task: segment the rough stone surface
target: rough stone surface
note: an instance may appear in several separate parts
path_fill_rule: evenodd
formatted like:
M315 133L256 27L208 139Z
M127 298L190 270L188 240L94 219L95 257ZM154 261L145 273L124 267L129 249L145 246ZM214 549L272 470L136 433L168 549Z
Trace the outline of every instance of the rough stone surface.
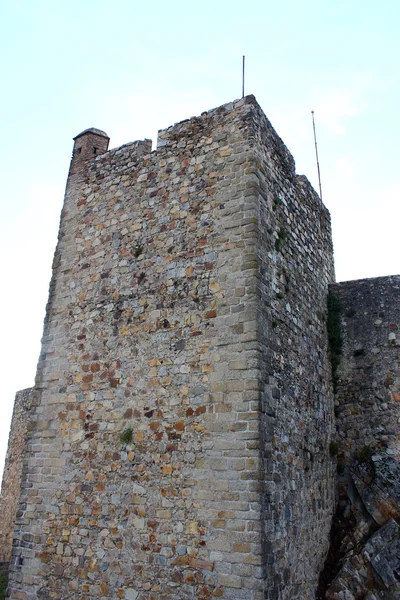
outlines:
M329 571L336 575L328 588L326 597L335 600L346 598L394 599L400 597L398 521L400 517L400 466L399 462L400 436L400 356L399 352L400 302L400 276L391 276L374 279L346 282L330 286L330 292L338 308L338 316L341 344L335 376L336 389L335 400L339 478L339 504L331 535L332 543L324 575ZM345 533L341 537L340 529Z
M341 479L341 496L340 503L345 506L344 515L347 511L347 522L354 524L349 527L344 522L344 529L348 532L341 541L339 568L337 574L328 588L325 598L334 600L350 597L357 599L368 597L373 598L392 599L400 597L400 529L393 517L399 519L399 462L385 454L373 455L371 460L354 464L351 469L346 469L345 475Z
M270 136L265 121L261 121L256 144L257 166L261 164L260 192L258 206L260 212L259 259L260 314L258 328L260 335L260 384L262 452L265 483L263 504L266 575L265 590L266 598L313 598L318 576L327 547L330 518L333 507L333 463L329 455L329 444L332 432L332 396L326 334L326 298L328 285L334 278L331 255L329 216L305 178L295 176L293 162L285 147ZM268 168L273 157L275 169Z
M392 600L400 597L399 486L400 358L400 276L334 284L329 214L305 178L295 175L294 161L251 95L159 132L157 152L151 152L151 140L137 141L108 152L108 134L92 127L75 136L35 388L17 393L2 493L0 523L1 560L8 560L14 518L17 513L9 595L13 600L116 598L131 600L179 600L219 598L230 600L310 600L315 597L318 577L326 554L334 496L333 398L326 327L328 287L339 308L341 346L334 375L339 481L339 501L331 535L331 548L324 576L316 597L334 600ZM32 425L24 461L28 424ZM21 486L19 510L15 507Z
M346 282L332 285L331 292L340 301L343 342L342 352L337 372L337 392L335 397L339 446L343 464L350 465L358 452L369 451L379 452L383 450L389 455L399 457L400 445L400 275L373 279Z
M365 507L377 524L382 525L386 523L390 518L395 519L400 519L400 464L392 457L381 455L374 455L371 461L354 465L351 469L351 476L363 503Z
M327 549L333 502L333 462L329 455L333 408L326 330L326 295L334 276L329 215L304 177L295 176L294 160L272 128L252 95L161 131L157 152L151 152L151 141L135 142L107 152L108 138L92 129L76 137L61 222L34 396L34 420L28 445L8 595L15 600L114 598L145 600L176 600L216 598L242 600L301 600L312 598Z
M390 520L372 535L361 549L355 549L348 554L340 571L332 583L326 594L327 600L340 600L349 598L380 598L388 600L393 600L400 597L400 530L398 525L394 520Z
M0 500L0 562L8 562L11 556L13 533L20 494L23 460L24 461L28 430L29 418L31 406L31 393L32 389L28 388L17 393L15 399L13 414L3 476Z
M400 594L400 529L395 521L390 520L369 540L365 547L365 551L377 575L387 590L391 590Z

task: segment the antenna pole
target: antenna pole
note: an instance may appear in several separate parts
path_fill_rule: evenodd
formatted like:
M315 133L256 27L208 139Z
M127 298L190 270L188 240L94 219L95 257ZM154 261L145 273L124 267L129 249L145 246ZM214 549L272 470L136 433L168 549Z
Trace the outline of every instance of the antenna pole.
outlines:
M242 63L242 98L244 98L244 92L245 74L245 57L243 54Z
M318 177L319 184L320 198L322 202L322 191L321 184L320 169L318 155L317 142L316 137L316 133L314 117L314 112L313 110L311 111L312 115L313 128L314 136L315 148L317 165Z

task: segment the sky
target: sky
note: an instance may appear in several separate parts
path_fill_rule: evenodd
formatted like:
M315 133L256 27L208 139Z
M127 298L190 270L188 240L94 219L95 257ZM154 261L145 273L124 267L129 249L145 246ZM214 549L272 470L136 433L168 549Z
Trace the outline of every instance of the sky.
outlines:
M3 291L0 295L2 392L0 406L0 469L5 454L15 392L34 384L52 263L74 135L91 126L107 131L113 148L136 139L157 138L157 130L240 97L242 56L246 56L245 94L253 94L294 157L298 174L305 174L318 191L318 184L311 116L314 109L321 171L323 201L331 212L337 281L400 274L398 246L400 215L400 176L397 141L400 123L399 40L400 2L392 0L306 0L254 0L250 3L220 0L139 2L130 0L0 0L0 29L2 138L0 152L0 265Z

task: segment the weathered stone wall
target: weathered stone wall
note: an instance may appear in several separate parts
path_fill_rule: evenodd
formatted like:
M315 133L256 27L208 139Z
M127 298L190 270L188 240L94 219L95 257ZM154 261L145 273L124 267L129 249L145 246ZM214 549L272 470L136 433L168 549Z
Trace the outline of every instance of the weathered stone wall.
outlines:
M398 576L400 537L399 529L400 503L399 472L400 374L399 336L400 314L400 275L346 282L330 286L331 328L333 335L333 349L336 359L335 386L336 440L338 456L338 490L339 500L332 528L332 543L323 578L324 597L334 600L364 598L374 600L399 597L400 591Z
M331 286L331 293L340 301L340 317L343 342L337 373L337 390L335 398L340 459L345 464L350 464L361 451L367 459L369 451L382 452L399 457L400 447L400 276L391 276L339 283Z
M327 284L333 279L329 216L304 178L295 177L293 160L251 96L160 132L159 150L150 154L150 141L136 142L106 153L108 139L105 133L90 129L77 137L65 198L36 384L34 427L29 440L10 586L10 599L29 600L36 598L119 598L144 600L218 597L239 600L312 598L326 549L332 498L331 462L328 453L332 409L325 329ZM103 155L92 158L93 147L102 147Z
M326 301L328 284L334 280L330 223L329 214L305 177L296 176L293 159L268 122L260 117L255 147L256 167L259 183L257 215L260 228L258 249L260 309L258 327L260 334L260 382L262 415L261 430L265 484L264 513L266 564L266 598L293 600L314 599L315 589L328 547L330 521L334 504L334 466L329 455L329 443L332 435L333 401L330 378L331 369L327 348L326 321Z
M17 392L15 398L13 414L10 430L9 439L3 475L0 500L0 562L8 562L11 556L13 533L17 510L20 493L22 471L26 448L31 401L31 388Z

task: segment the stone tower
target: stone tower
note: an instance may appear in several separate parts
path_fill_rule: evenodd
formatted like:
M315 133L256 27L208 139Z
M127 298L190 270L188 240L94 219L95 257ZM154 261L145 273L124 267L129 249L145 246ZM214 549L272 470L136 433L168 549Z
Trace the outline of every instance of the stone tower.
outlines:
M333 502L332 462L328 450L332 427L332 398L326 329L327 286L334 278L329 214L306 179L295 175L294 160L251 95L161 131L158 149L151 153L151 140L138 141L107 152L109 138L104 132L91 128L76 137L55 256L37 378L32 396L34 406L13 551L9 595L13 600L53 599L197 600L215 598L242 600L311 600L326 553Z

